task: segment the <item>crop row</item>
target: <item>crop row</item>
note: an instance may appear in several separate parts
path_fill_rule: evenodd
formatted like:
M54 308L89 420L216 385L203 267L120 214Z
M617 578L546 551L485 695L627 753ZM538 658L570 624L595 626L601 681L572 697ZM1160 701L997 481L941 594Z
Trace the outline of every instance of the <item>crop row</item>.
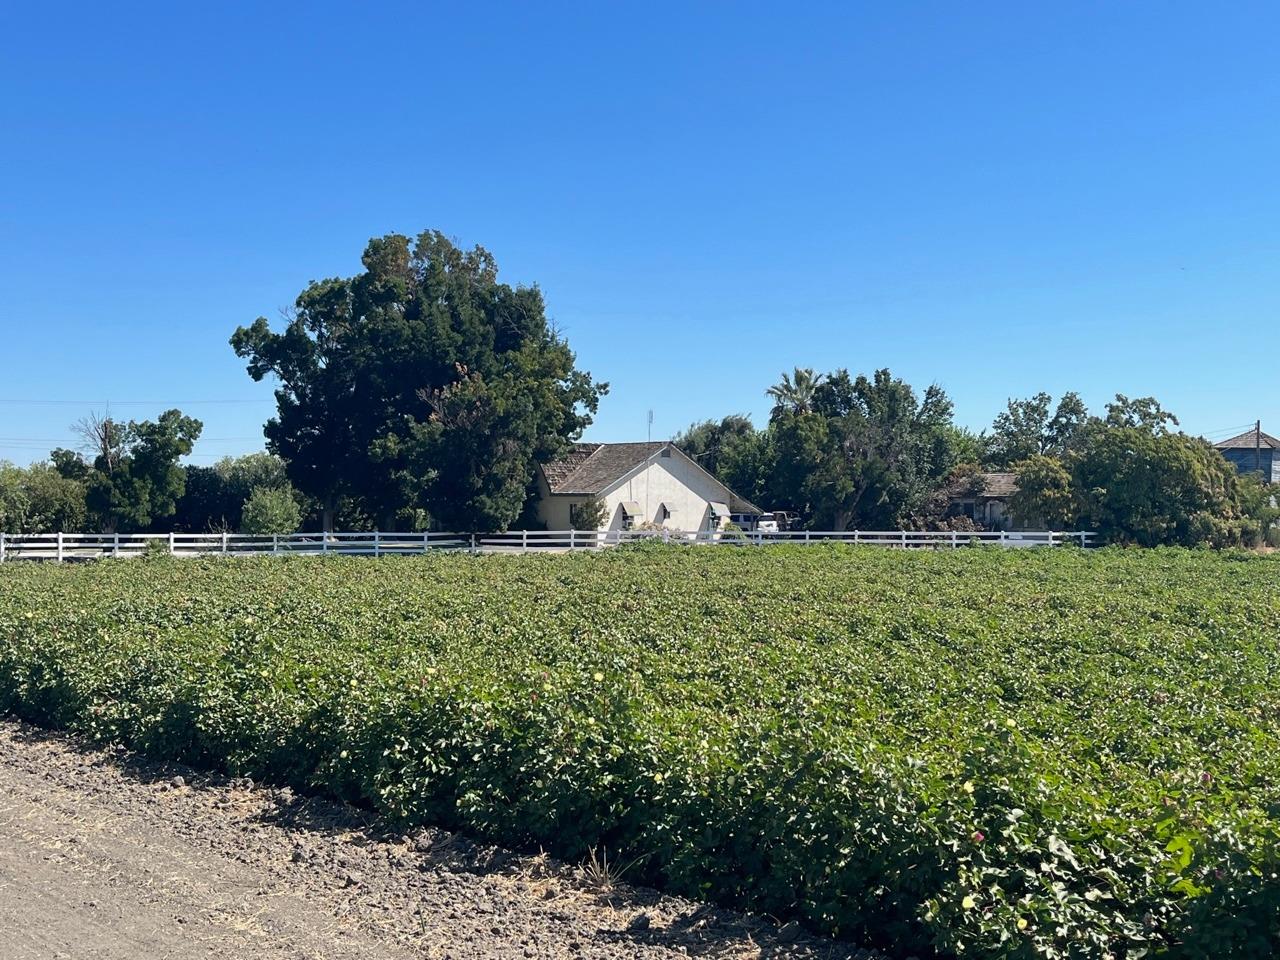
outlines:
M397 822L440 824L574 858L598 843L638 860L635 875L680 892L801 919L828 932L903 953L1006 957L1271 956L1280 927L1280 559L1176 550L905 553L838 547L749 550L624 549L606 556L452 557L121 561L63 568L8 565L0 574L0 712L134 746L153 755L253 774L368 805Z

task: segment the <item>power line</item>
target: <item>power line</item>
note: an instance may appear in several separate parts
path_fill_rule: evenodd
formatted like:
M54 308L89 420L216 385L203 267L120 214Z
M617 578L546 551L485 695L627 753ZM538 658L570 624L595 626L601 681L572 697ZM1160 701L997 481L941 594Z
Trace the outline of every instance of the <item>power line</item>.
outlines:
M103 404L114 406L174 406L275 404L275 399L223 399L201 400L119 400L100 398L92 400L5 398L0 398L0 404L27 405L59 405L92 406Z
M62 437L0 437L0 445L13 445L29 443L42 444L67 442L77 440L76 436L64 436ZM256 436L228 437L201 437L195 442L238 442L264 439L261 435Z
M1254 422L1250 421L1245 423L1229 427L1214 429L1215 430L1204 431L1201 435L1207 437L1217 435L1223 435L1241 432L1254 426Z

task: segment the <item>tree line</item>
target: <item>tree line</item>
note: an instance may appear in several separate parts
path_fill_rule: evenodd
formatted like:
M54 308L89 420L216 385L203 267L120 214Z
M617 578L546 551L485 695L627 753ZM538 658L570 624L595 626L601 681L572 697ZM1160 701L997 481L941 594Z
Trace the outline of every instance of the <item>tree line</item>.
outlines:
M981 490L986 472L1012 472L1017 489L1009 504L1015 520L1024 526L1096 531L1105 542L1157 545L1278 545L1280 512L1270 491L1256 474L1241 474L1207 441L1176 430L1179 421L1153 398L1116 397L1100 415L1091 414L1077 393L1065 393L1055 405L1048 393L1010 401L988 430L977 434L954 424L947 394L934 384L921 393L886 370L854 378L843 368L825 375L798 368L767 391L774 403L768 425L759 430L743 414L695 423L676 439L677 444L733 489L759 503L798 514L813 529L975 529L973 520L954 511L958 501Z
M53 450L48 461L25 468L0 463L0 529L11 532L72 530L288 533L299 528L500 530L535 526L535 466L564 454L590 423L609 387L579 368L566 340L548 319L540 289L499 282L496 260L480 246L464 251L436 230L412 238L394 233L368 242L358 275L311 282L276 329L264 316L235 330L229 341L253 380L273 382L277 412L264 426L268 452L222 460L210 467L185 465L203 425L175 408L148 422L89 416L77 425L81 448ZM1251 543L1264 538L1276 517L1259 482L1237 474L1208 443L1173 430L1178 422L1153 400L1118 397L1100 416L1092 416L1076 394L1011 401L989 430L976 434L954 424L951 400L936 384L920 391L883 369L868 375L795 369L766 391L774 406L763 429L740 414L694 424L675 441L734 490L767 508L791 511L819 529L961 528L966 520L953 515L954 498L985 469L1015 471L1019 488L1012 507L1023 522L1094 529L1110 540L1140 543Z

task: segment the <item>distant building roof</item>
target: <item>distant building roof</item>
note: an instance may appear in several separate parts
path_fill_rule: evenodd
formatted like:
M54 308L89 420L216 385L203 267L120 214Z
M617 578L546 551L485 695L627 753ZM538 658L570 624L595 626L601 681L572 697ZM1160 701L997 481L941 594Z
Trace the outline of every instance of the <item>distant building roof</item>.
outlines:
M1002 499L1010 497L1017 492L1016 474L1011 472L992 472L980 474L983 484L981 495L988 498L997 499Z
M949 500L987 499L1002 500L1007 499L1017 492L1016 474L1011 472L985 472L964 476L952 482L945 490Z
M667 447L679 450L668 441L625 443L577 443L561 459L540 465L552 494L597 496L618 480L645 463ZM762 514L761 509L730 490L732 512ZM692 459L685 457L700 470L707 472Z
M1257 446L1274 450L1280 450L1280 440L1264 432L1258 433L1251 430L1236 436L1216 443L1215 447L1219 449L1253 449Z

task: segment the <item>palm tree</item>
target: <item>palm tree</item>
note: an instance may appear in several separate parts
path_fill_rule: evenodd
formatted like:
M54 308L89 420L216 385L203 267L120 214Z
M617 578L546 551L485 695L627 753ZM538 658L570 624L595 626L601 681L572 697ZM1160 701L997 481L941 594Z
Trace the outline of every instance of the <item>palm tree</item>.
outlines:
M766 394L774 399L773 417L784 411L798 413L806 413L810 411L816 390L824 376L816 373L813 369L796 367L793 374L781 373L781 382L767 389Z

